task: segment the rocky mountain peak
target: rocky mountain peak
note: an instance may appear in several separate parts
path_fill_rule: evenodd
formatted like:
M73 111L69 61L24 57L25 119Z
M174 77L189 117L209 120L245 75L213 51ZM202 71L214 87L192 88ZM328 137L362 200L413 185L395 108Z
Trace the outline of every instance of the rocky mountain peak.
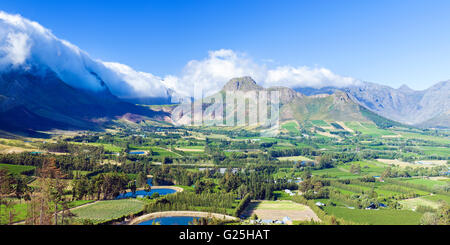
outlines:
M263 89L261 86L257 85L255 81L249 76L246 76L242 77L234 78L227 82L223 88L224 91L242 91L244 92L257 90L261 90Z

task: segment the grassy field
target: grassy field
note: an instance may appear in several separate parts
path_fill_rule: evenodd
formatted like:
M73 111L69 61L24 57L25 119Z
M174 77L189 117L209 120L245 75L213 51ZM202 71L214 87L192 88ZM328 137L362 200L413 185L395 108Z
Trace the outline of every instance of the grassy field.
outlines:
M88 219L95 223L99 223L122 217L123 216L133 214L143 210L145 203L141 201L134 199L123 199L121 200L115 200L101 201L72 210L72 213L76 214L75 220L79 222L84 219Z
M283 161L313 161L312 159L302 156L293 156L289 157L281 157L277 158L278 160Z
M341 168L327 168L329 169L314 170L312 171L312 175L315 176L326 176L329 178L356 178L361 177L361 176L351 173L345 169Z
M424 197L420 197L416 198L407 199L399 201L399 202L402 206L402 208L406 210L411 210L417 208L417 206L425 206L430 207L436 209L439 207L439 203L437 201L433 201L426 199Z
M406 182L421 185L423 185L431 188L437 186L441 186L450 185L450 183L446 181L436 180L427 179L417 178L411 178L413 179L409 179L403 180Z
M114 152L118 153L122 151L124 149L122 148L121 147L110 144L102 143L87 143L85 144L96 146L103 146L105 151Z
M326 122L322 120L311 120L311 123L317 126L322 127L329 127L330 125Z
M262 201L252 202L248 207L244 213L245 216L249 217L255 213L260 219L281 220L285 217L288 217L293 220L297 220L308 221L312 219L318 221L319 219L315 213L307 206L293 202L289 200L281 200L277 201Z
M26 171L34 170L37 167L32 166L18 165L8 164L4 164L0 163L0 169L6 169L14 174L20 174Z
M131 146L130 149L134 151L145 150L151 150L153 155L153 156L157 156L164 157L164 156L169 157L179 157L179 155L163 148L156 146L141 146L139 147L135 146Z
M449 157L450 155L450 148L446 147L439 147L425 146L416 147L425 153L423 154L430 155L434 155L444 157ZM449 141L450 143L450 140Z
M355 131L359 131L360 132L364 135L369 135L375 137L380 137L388 135L396 135L396 134L390 131L378 128L377 128L375 124L368 123L352 122L345 122L345 126Z
M346 164L340 165L336 168L331 168L311 171L313 175L322 176L326 176L329 178L356 178L364 176L380 176L384 170L386 165L380 162L372 161L360 161L356 162L351 162ZM350 168L352 164L359 164L361 167L361 174L354 174L350 172Z
M14 204L12 209L14 214L13 222L17 222L22 221L26 219L27 213L28 204L24 201L20 202L17 202ZM93 201L87 200L78 200L69 203L69 208L71 208L86 204L91 202ZM0 222L0 224L4 224L7 223L6 217L2 216L3 219ZM2 211L4 211L6 206L2 204L1 207Z
M293 133L299 133L298 124L295 122L287 122L282 125L282 128L287 130L288 132Z
M306 210L307 206L302 205L295 203L291 201L286 201L282 200L284 201L262 201L256 204L256 207L257 209L266 210Z
M339 207L327 206L323 208L327 213L346 220L351 221L362 224L377 225L418 225L420 221L422 215L423 214L408 210L379 209L379 210L351 209L344 207Z
M422 197L424 199L437 202L442 201L444 201L448 203L449 205L450 203L450 197L449 195L433 194L435 195L431 195Z

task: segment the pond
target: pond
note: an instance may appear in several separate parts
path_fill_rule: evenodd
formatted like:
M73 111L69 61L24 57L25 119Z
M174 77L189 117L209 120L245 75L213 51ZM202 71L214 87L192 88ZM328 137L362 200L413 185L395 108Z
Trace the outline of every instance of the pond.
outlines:
M160 196L170 194L172 194L176 192L176 190L168 188L164 188L156 189L157 188L153 189L149 192L147 192L144 190L139 190L137 191L133 194L132 192L128 192L124 194L121 194L116 197L116 199L131 198L142 197L149 196L151 197L153 193L159 193ZM146 183L152 187L153 187L152 180L152 178L148 178Z
M164 188L160 188L162 189L153 189L149 192L148 192L144 190L139 190L134 193L134 194L131 192L126 192L128 193L118 195L116 199L130 198L143 197L148 196L152 196L153 193L159 193L160 196L170 194L172 194L176 192L176 190L172 189Z
M138 224L139 225L151 225L155 222L159 222L160 225L188 225L195 219L199 219L199 217L179 216L172 216L168 217L161 217L148 220Z
M136 152L130 152L127 154L141 155L145 154L146 153L142 151L138 151Z

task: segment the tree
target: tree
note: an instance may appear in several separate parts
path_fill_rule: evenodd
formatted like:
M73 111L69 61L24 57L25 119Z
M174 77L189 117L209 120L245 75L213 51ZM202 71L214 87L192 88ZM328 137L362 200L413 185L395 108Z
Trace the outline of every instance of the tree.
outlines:
M89 194L89 181L86 176L83 176L79 179L74 180L73 185L73 192L72 194L75 199L82 200L85 196Z
M258 217L255 212L251 217L252 220L258 220Z
M144 188L144 189L146 192L150 192L152 188L151 187L149 184L146 184Z
M441 225L450 225L450 205L446 204L448 203L443 202L439 208L437 213L438 217L438 223Z
M319 158L318 164L318 168L322 169L325 168L332 168L333 166L333 161L331 155L327 154L324 155L320 157Z
M439 221L439 220L438 216L435 213L427 212L425 213L424 213L420 221L420 224L423 225L437 225Z
M134 181L130 181L127 186L128 189L130 189L133 195L135 194L137 189L136 184L136 182Z
M137 174L136 182L136 186L140 188L140 187L144 187L147 182L147 176L143 173L145 172L139 172L138 176Z
M51 158L44 161L42 167L37 170L39 178L37 189L38 189L37 194L32 196L29 206L26 223L28 224L47 225L52 225L52 216L54 216L54 224L58 224L58 216L59 206L63 206L62 220L64 223L64 209L67 209L67 205L68 201L63 193L67 187L66 182L62 179L66 177L56 165L55 158ZM51 207L53 204L53 211Z
M311 178L312 174L311 170L308 166L308 168L306 168L302 174L302 177L300 177L304 180L308 180L307 179Z

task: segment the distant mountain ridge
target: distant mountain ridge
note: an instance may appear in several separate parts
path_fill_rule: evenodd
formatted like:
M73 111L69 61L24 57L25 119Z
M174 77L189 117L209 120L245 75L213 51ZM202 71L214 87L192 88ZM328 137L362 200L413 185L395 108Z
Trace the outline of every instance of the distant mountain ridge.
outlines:
M101 91L92 91L75 88L67 84L63 81L49 68L41 66L33 66L26 69L18 68L0 72L0 129L13 132L30 134L30 132L57 129L97 129L101 128L102 124L128 113L138 114L143 116L160 118L162 120L166 114L162 112L157 112L125 102L112 95L104 82L99 77L99 82L103 88Z
M343 121L348 121L371 122L378 124L378 119L395 124L395 123L371 112L352 100L352 98L345 92L337 90L332 94L322 94L307 96L290 88L280 86L274 87L264 88L260 86L250 77L241 77L232 79L224 85L223 89L211 97L224 96L223 92L248 92L252 91L257 93L265 91L278 91L280 94L280 112L279 119L281 123L293 120L299 123L305 123L312 120ZM180 105L180 108L186 106L182 109L176 110L172 115L172 119L175 124L184 125L189 125L193 119L202 118L201 112L195 111L194 116L189 113L178 113L178 111L190 112L190 105ZM203 102L202 108L206 108L203 113L203 122L216 120L217 115L213 114L211 110L207 107L217 105ZM229 107L224 97L224 108L235 110L230 115L237 113L237 108ZM204 101L211 101L207 97ZM246 111L247 115L251 111ZM242 125L246 122L241 122Z
M444 81L436 84L425 90L420 91L416 91L403 84L398 90L387 86L366 82L356 85L342 88L330 87L326 87L318 89L312 88L297 88L294 90L311 95L324 93L329 94L339 90L347 93L354 101L368 109L382 116L405 124L423 127L450 128L449 114L450 110L450 81Z

